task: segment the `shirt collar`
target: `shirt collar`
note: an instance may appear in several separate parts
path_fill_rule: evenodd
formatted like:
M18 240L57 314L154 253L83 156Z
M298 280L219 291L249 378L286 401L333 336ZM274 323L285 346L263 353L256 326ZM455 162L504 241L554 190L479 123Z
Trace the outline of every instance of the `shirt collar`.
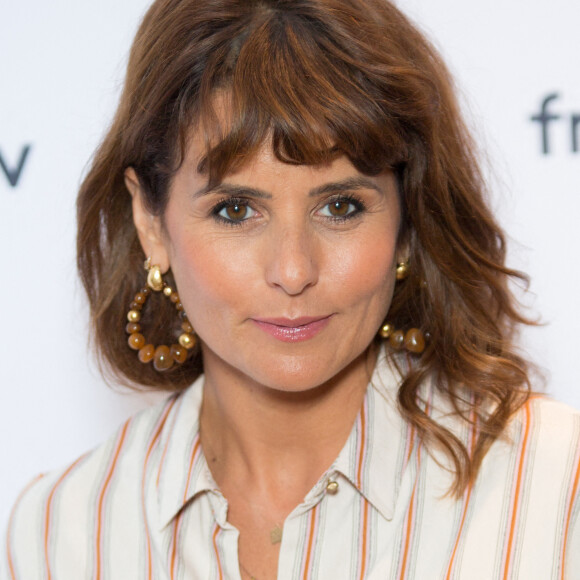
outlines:
M330 470L341 473L387 520L392 519L403 473L409 457L411 440L407 424L397 410L397 394L401 376L387 358L383 349L380 353L360 411L347 441ZM149 474L157 480L160 527L165 527L194 498L206 492L220 493L212 477L201 448L199 433L199 416L201 407L204 379L202 375L192 386L179 396L165 425L158 448L156 466Z
M388 520L392 520L402 477L410 455L412 440L409 427L398 411L397 402L397 394L401 379L400 374L388 360L384 350L381 350L359 414L347 441L331 469L340 473Z

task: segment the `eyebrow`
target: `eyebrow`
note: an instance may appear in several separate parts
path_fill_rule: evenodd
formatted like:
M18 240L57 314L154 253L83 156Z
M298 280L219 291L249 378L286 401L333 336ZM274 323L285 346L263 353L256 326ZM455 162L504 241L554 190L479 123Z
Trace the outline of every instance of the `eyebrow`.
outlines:
M336 182L329 183L316 187L309 192L309 197L315 197L329 193L344 192L363 189L373 189L380 193L383 193L382 189L372 180L363 176L358 176L349 178Z
M308 193L309 197L316 197L330 193L337 193L363 189L373 189L380 193L383 193L382 189L372 180L363 176L357 176L334 182L330 182L311 189ZM220 194L229 195L233 197L248 197L262 199L272 199L272 194L264 190L257 188L225 183L221 183L215 187L210 189L206 187L199 190L194 194L194 197L201 197L210 194Z

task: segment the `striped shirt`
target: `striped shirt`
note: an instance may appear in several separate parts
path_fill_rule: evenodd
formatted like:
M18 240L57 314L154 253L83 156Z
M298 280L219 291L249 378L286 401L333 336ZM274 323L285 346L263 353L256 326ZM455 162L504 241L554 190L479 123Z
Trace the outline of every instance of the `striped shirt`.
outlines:
M445 495L452 481L445 456L428 453L397 411L396 396L399 380L383 358L378 364L352 431L335 462L284 522L278 569L279 580L318 579L476 580L509 579L580 579L580 413L544 398L532 398L511 421L504 438L495 442L484 460L479 477L459 500ZM237 550L238 532L227 520L227 502L213 481L200 444L198 422L204 382L202 377L188 390L132 418L106 443L62 471L37 478L23 492L12 513L3 552L5 578L23 580L59 580L240 579ZM440 410L440 420L453 428L468 446L473 438L472 428ZM428 406L435 414L439 402L434 394Z

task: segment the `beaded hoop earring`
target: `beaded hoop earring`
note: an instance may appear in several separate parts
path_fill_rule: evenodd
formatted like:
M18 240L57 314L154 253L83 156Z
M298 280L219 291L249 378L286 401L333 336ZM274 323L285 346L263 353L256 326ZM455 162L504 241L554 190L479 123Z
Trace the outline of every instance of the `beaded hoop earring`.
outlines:
M131 349L138 351L138 357L139 361L146 364L152 361L155 370L162 372L171 368L175 363L182 364L186 361L190 350L195 346L196 342L194 330L185 313L178 294L163 281L159 266L150 264L152 259L148 258L145 262L144 267L148 271L147 286L143 287L135 296L127 316L126 332L129 334L128 343ZM147 342L141 331L141 311L152 291L161 292L174 304L177 311L182 320L181 325L183 332L178 339L178 344L156 346Z
M401 330L396 330L393 325L386 323L381 328L379 331L379 335L384 339L388 339L391 347L396 350L400 350L404 348L408 351L415 354L421 354L425 348L425 338L421 330L416 328L409 329L406 333Z

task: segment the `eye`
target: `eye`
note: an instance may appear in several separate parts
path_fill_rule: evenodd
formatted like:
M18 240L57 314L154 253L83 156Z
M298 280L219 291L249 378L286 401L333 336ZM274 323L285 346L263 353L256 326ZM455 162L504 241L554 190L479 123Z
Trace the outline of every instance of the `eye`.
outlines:
M362 203L357 200L348 198L339 198L328 203L318 212L323 216L336 219L344 219L353 217L363 209Z
M254 216L256 212L246 203L244 201L232 200L222 204L217 209L216 215L217 215L224 220L230 222L242 222Z

